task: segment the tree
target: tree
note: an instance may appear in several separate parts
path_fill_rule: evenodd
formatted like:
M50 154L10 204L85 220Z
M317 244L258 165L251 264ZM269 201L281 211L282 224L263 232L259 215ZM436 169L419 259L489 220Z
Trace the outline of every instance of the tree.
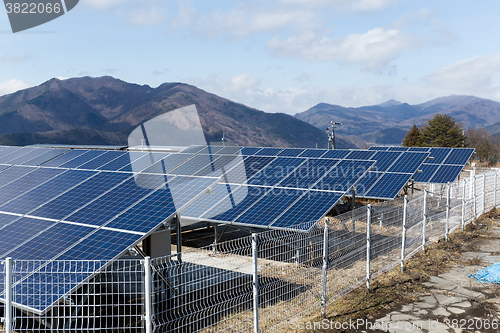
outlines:
M463 134L463 129L461 125L457 123L452 117L445 114L440 114L438 113L431 119L427 121L427 126L423 127L421 130L420 136L422 141L420 146L437 147L465 147L467 136Z
M475 159L481 162L486 162L488 166L492 166L496 164L500 157L500 138L497 136L491 136L487 130L483 128L479 129L468 129L467 141L467 145L470 147L475 148Z
M417 147L421 146L421 133L417 126L413 125L412 129L407 133L404 139L403 144L404 147Z

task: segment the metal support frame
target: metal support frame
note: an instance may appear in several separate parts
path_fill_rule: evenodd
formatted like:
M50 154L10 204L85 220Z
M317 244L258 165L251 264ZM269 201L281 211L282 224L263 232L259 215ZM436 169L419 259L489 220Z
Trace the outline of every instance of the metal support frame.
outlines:
M486 213L486 175L487 174L483 173L483 208L481 213L482 215L485 211Z
M355 231L355 221L354 217L355 203L355 197L356 189L354 185L351 190L352 190L351 207L351 211L352 229L353 234Z
M462 203L461 226L461 230L464 231L465 223L465 215L466 197L466 182L467 178L464 178L463 183L463 190Z
M144 303L145 312L144 316L145 328L146 333L152 333L152 282L151 265L150 258L148 255L143 261L145 278L144 279L145 305Z
M325 221L324 231L323 248L323 255L322 278L322 300L321 305L322 313L322 317L326 319L326 304L327 298L326 300L327 279L327 275L329 243L329 218L325 217L324 221Z
M422 233L422 251L425 252L426 240L426 235L427 215L427 196L428 194L427 189L424 189L424 193L423 214Z
M406 232L407 212L408 198L406 194L404 197L403 220L402 223L402 239L401 258L401 270L403 273L404 267L405 252L406 240Z
M371 233L372 211L371 206L369 203L367 206L367 227L366 240L367 242L366 247L367 245L366 252L366 286L368 292L370 289L370 275L371 247Z
M12 333L12 316L13 312L12 305L12 290L13 268L13 261L11 257L9 257L4 260L5 266L5 301L4 324L4 329L5 333Z
M447 183L447 187L446 192L447 193L446 200L446 216L445 235L445 241L448 241L449 235L449 224L450 206L450 183Z
M259 333L259 310L258 312L259 304L259 294L258 265L258 234L254 233L252 235L252 247L253 269L253 312L254 326L253 333Z

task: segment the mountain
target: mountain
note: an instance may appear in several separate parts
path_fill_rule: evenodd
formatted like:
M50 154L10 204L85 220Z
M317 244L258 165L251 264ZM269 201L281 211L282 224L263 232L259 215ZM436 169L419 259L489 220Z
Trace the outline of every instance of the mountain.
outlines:
M244 146L316 147L326 148L327 137L324 131L289 115L277 113L270 114L239 104L189 85L181 83L165 83L156 88L145 85L132 84L107 76L96 78L86 77L63 80L52 79L40 85L0 97L0 144L21 145L40 143L119 145L126 145L129 133L140 124L156 116L184 106L195 104L197 108L207 142L221 142L223 132L229 141ZM337 143L345 148L354 146L345 140Z
M303 112L296 114L295 117L311 124L321 129L326 128L332 120L343 123L336 128L336 133L342 136L356 136L368 143L387 144L401 144L406 132L414 125L422 126L437 113L446 114L452 117L466 128L477 128L486 127L497 123L500 118L500 103L495 101L471 96L452 95L450 96L437 98L427 102L415 105L411 105L393 100L377 105L353 108L336 105L321 103Z

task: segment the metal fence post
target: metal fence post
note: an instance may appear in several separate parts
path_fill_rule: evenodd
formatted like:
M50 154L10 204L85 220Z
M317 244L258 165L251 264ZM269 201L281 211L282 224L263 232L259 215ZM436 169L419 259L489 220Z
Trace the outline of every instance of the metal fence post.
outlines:
M145 302L145 317L144 317L146 333L152 333L152 280L151 267L150 256L146 256L143 261L145 276L144 282Z
M254 329L254 333L259 333L259 313L258 309L259 305L259 295L258 267L258 236L256 233L252 233L252 242L253 264L253 303Z
M474 200L473 204L474 218L474 222L477 218L477 200L476 181L476 177L474 174L473 179L473 200Z
M483 173L483 208L481 214L485 214L483 213L486 212L486 173Z
M324 319L326 316L326 300L327 278L328 255L329 247L329 220L326 216L324 220L325 222L324 232L323 249L323 255L322 278L322 300L321 304L322 310L322 315Z
M463 191L462 204L461 229L463 232L465 225L465 215L466 197L466 182L467 178L464 178L463 183Z
M494 189L494 206L496 209L497 203L497 184L498 172L498 168L495 172Z
M403 223L402 221L403 226L402 235L402 239L401 258L401 270L403 273L404 267L405 252L406 238L406 230L407 210L408 198L406 194L404 197L403 220Z
M367 206L367 234L366 241L367 239L366 260L367 261L366 268L366 286L368 292L370 289L370 272L371 250L371 231L372 213L371 206L369 203Z
M9 257L5 259L5 309L4 316L5 314L4 323L4 327L5 333L12 333L12 286L13 264L12 259L13 258Z
M427 214L427 196L428 194L427 189L424 189L424 195L423 212L423 216L422 235L422 251L425 252L426 238L426 234Z
M449 223L450 205L450 184L448 181L447 185L447 189L446 208L446 217L445 236L445 240L448 241L449 231Z

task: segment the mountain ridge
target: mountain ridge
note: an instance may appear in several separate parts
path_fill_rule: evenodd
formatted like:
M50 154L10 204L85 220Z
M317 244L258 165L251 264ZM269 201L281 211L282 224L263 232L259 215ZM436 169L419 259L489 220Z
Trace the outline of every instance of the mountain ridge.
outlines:
M0 96L0 144L66 143L81 144L107 144L126 145L128 135L136 126L158 115L192 104L196 105L207 142L221 143L222 133L226 133L226 139L235 144L246 146L315 147L325 148L327 140L325 132L290 115L279 113L268 113L237 103L187 84L178 82L163 83L156 88L130 83L108 76L97 78L85 77L62 80L54 78L47 81L38 86L25 89L8 95ZM355 146L341 139L339 145L349 149Z

